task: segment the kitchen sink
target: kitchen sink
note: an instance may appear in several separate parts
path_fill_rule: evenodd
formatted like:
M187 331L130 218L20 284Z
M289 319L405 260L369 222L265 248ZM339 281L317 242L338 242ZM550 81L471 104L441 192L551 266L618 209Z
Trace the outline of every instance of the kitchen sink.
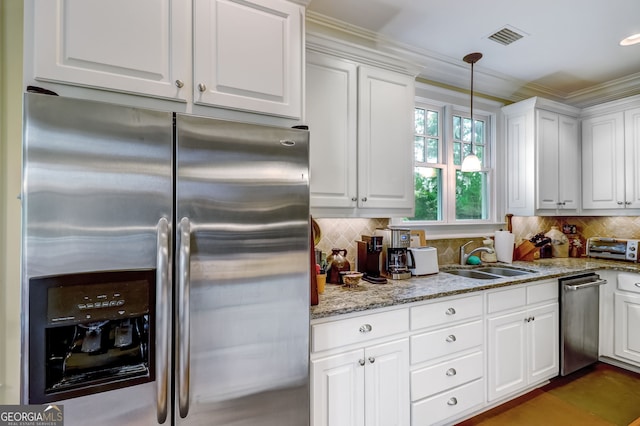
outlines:
M478 271L507 277L524 275L532 273L529 271L523 270L505 267L495 267L485 267L474 269L474 271Z
M441 271L449 274L461 276L469 278L480 279L493 279L502 278L502 276L471 269L454 269L452 270L447 270Z
M472 269L459 269L443 270L442 272L474 279L496 279L506 277L511 277L529 274L533 271L522 270L508 267L489 266Z

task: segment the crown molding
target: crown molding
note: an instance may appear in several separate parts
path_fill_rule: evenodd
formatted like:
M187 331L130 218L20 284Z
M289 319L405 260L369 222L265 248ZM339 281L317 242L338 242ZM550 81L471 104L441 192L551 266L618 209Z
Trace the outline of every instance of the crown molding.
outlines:
M462 60L449 57L430 51L403 44L379 34L311 11L307 11L307 33L319 36L323 34L348 45L354 52L363 47L380 55L401 58L416 67L418 78L438 84L469 90L469 67ZM474 92L494 98L503 99L510 102L518 102L533 97L539 97L581 108L640 94L640 73L635 74L577 91L561 93L539 84L525 82L486 68L481 65L474 66Z

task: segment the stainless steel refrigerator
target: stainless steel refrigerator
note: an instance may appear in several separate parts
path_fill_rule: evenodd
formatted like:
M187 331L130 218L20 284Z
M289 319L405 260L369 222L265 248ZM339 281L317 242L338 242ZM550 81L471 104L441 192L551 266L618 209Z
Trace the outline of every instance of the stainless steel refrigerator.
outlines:
M163 424L300 426L309 423L309 224L308 131L263 126L52 96L28 93L24 97L22 288L22 403L62 404L66 425L142 425Z

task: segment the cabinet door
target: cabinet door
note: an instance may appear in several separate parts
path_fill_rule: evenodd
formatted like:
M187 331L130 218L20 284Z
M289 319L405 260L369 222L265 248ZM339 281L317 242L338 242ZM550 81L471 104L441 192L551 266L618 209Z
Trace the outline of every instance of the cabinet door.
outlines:
M364 407L365 399L364 394L365 366L364 350L360 349L312 361L311 366L311 417L313 426L364 426Z
M558 198L559 189L558 185L560 165L559 160L559 115L554 113L539 109L536 113L537 126L536 130L537 138L537 207L539 209L556 209L560 207L560 202Z
M300 119L302 95L302 65L303 7L283 0L203 0L194 2L194 103L211 105Z
M307 121L312 133L310 148L310 207L326 207L353 208L357 205L357 67L354 63L314 52L308 52L306 72L306 111Z
M414 79L409 76L381 69L363 66L359 68L358 153L358 207L363 208L414 209L413 148Z
M400 340L367 348L365 352L366 356L365 381L365 425L370 426L403 426L409 424L410 412L409 379L409 339Z
M624 122L625 128L624 134L625 146L625 199L627 207L632 208L640 208L640 112L640 108L636 108L625 112Z
M527 129L528 121L526 114L519 114L506 117L507 135L507 177L506 181L507 191L507 209L510 213L526 215L532 215L534 210L533 202L534 180L532 177L535 172L532 165L534 143L528 135L532 133L532 129Z
M515 313L491 318L487 320L488 334L488 379L489 393L488 400L491 401L511 394L526 386L527 382L526 353L526 311L521 311Z
M528 382L531 384L556 376L559 371L559 318L558 303L544 306L528 311L527 318L530 319L527 323L528 343L528 365L529 369Z
M580 144L577 119L559 114L558 119L558 157L559 161L558 186L558 201L560 203L560 209L575 210L579 209L580 178L581 180L580 159Z
M583 199L583 209L600 209L623 208L625 204L624 183L624 144L623 113L616 113L588 119L582 121L582 141Z
M178 2L167 0L140 0L133 2L126 0L50 0L33 2L34 35L33 58L33 71L35 79L166 98L185 100L187 87L180 88L175 82L189 79L191 57L190 18L191 11L188 2Z
M640 364L640 295L615 292L615 310L614 328L615 332L614 339L614 349L615 355L635 362Z

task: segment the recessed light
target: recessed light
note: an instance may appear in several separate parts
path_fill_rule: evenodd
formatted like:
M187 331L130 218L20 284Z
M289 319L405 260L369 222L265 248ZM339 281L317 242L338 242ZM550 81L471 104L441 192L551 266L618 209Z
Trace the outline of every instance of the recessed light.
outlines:
M622 40L620 43L621 46L626 46L633 45L639 43L640 43L640 32L636 34L632 35Z

